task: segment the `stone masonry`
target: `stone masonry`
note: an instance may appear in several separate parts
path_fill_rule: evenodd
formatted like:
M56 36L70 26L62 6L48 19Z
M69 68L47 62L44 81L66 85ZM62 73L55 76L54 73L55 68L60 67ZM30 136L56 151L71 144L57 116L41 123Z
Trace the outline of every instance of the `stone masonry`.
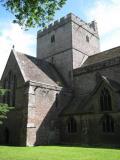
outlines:
M94 21L87 23L82 20L78 17L71 13L50 25L42 31L38 31L37 36L37 58L16 51L13 49L10 54L9 58L2 76L1 85L5 88L11 89L10 86L15 85L15 94L12 94L13 90L0 100L11 105L12 100L15 99L15 108L8 115L8 117L0 128L0 144L23 146L48 145L55 144L70 144L120 146L120 127L119 123L120 117L120 47L113 48L104 52L100 52L99 37L97 26L97 23ZM15 81L12 80L11 75L16 77Z

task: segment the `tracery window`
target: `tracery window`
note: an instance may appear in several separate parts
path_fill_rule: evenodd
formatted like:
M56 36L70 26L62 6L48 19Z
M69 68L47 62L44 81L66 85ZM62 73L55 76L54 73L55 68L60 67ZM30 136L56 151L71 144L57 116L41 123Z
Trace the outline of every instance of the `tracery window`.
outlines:
M112 110L111 99L110 93L109 93L108 89L104 88L103 89L101 92L100 97L100 101L101 111L108 111Z
M72 117L68 119L67 124L67 129L68 133L73 133L77 132L77 124L76 120Z
M110 132L114 132L114 120L111 116L107 115L105 116L104 117L102 121L102 126L103 132L107 132L105 133Z

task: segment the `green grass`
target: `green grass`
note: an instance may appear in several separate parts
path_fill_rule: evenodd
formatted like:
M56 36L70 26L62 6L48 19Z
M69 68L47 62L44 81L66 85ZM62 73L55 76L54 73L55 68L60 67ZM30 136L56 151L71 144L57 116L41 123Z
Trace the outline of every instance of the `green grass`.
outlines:
M120 150L118 149L108 149L92 148L76 147L58 146L49 146L31 147L14 147L0 146L0 160L120 160Z

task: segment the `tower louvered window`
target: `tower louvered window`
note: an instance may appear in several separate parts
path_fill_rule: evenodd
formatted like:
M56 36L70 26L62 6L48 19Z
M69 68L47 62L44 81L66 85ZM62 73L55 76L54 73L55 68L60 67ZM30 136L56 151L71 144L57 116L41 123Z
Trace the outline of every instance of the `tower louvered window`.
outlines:
M52 35L51 38L51 43L55 43L55 35Z
M108 111L112 110L111 99L110 93L109 93L108 89L104 88L101 92L100 97L100 101L101 111Z

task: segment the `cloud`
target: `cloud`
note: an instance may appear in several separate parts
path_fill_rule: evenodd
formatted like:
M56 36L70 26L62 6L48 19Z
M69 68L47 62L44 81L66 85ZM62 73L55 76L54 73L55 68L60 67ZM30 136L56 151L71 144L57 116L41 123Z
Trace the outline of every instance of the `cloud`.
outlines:
M0 28L3 28L0 32L0 77L2 73L6 63L12 47L13 45L15 46L15 50L19 51L24 53L24 52L31 55L35 55L35 51L36 39L35 39L36 37L31 33L26 32L22 30L19 26L15 24L11 24L7 26L7 24L5 25L4 23L4 28L3 26Z
M98 24L98 28L101 40L101 49L103 50L108 49L115 46L120 45L119 41L120 33L119 35L120 25L119 17L120 13L120 1L118 0L101 1L103 0L99 1L95 1L95 2L92 8L90 8L88 12L89 17L89 20L93 20L94 19L96 20ZM110 38L105 38L108 37Z

